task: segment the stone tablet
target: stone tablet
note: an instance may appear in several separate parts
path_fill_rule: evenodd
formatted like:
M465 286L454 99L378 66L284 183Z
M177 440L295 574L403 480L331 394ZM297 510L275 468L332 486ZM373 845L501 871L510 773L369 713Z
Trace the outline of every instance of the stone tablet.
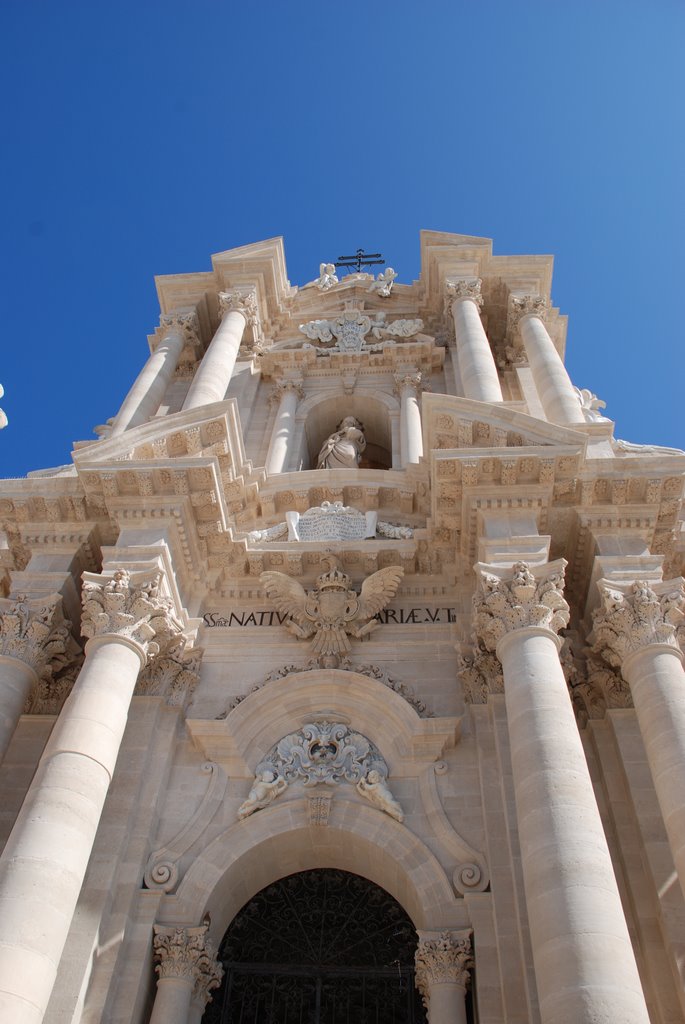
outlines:
M285 514L288 525L288 539L302 541L340 541L370 538L375 537L377 512L364 513L352 507L344 506L340 501L332 502L324 501L321 506L310 508L305 513L289 512Z

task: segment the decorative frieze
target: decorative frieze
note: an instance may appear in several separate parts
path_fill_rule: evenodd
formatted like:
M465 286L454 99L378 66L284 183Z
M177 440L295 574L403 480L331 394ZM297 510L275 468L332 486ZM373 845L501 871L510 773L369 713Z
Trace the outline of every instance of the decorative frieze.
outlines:
M611 584L605 580L597 581L602 604L593 613L593 651L602 656L610 665L620 668L627 657L648 645L663 644L679 649L679 632L685 621L685 591L682 578L658 585L658 591L644 581L636 581L625 588Z
M0 655L17 659L26 663L40 676L47 678L66 666L79 648L71 634L71 623L63 617L61 596L55 594L45 598L30 598L25 595L0 599Z
M436 937L424 937L419 940L415 956L415 984L420 993L425 1007L429 1008L431 987L437 985L446 984L457 985L466 990L469 984L470 972L474 965L471 940L468 934L443 931Z
M360 353L365 346L373 350L374 346L366 344L366 336L370 333L375 342L382 343L395 338L410 338L423 330L423 319L399 319L386 324L386 313L376 313L371 317L358 309L351 309L330 320L316 320L300 325L299 330L311 341L333 346L329 351L336 351L350 353Z
M514 563L511 577L494 573L481 566L477 567L479 580L474 599L474 623L476 633L487 651L495 651L499 640L510 631L530 627L540 627L556 632L567 625L569 617L569 607L563 595L565 559L540 567L535 567L537 576L526 562Z
M85 573L82 593L83 611L81 626L81 633L88 638L107 636L118 636L133 642L150 658L177 641L183 626L174 616L171 601L161 596L159 590L160 574L147 571L132 573L125 569L117 569L110 575L100 575Z

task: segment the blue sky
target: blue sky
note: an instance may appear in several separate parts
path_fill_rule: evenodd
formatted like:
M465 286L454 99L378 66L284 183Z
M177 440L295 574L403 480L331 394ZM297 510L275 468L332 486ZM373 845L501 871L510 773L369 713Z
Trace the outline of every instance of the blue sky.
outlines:
M0 433L0 476L68 462L72 441L92 438L92 428L114 413L147 355L146 337L159 321L153 275L209 269L209 254L282 233L290 280L299 285L315 276L319 261L359 247L382 251L403 282L413 280L419 269L419 229L426 228L492 237L496 253L554 253L553 301L569 316L567 363L575 383L603 397L621 438L682 447L682 306L685 140L683 132L685 6L681 1L531 0L312 3L145 0L105 3L100 0L2 0L0 84L5 101L0 166L3 194L1 401L11 425Z

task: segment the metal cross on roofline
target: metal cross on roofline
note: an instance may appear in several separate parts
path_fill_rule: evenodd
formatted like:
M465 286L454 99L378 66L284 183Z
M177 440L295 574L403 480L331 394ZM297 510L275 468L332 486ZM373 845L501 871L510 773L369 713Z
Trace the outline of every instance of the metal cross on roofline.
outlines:
M362 248L359 248L354 256L339 256L334 265L338 268L355 268L357 273L361 272L362 266L383 265L385 261L380 253L370 254L366 254Z

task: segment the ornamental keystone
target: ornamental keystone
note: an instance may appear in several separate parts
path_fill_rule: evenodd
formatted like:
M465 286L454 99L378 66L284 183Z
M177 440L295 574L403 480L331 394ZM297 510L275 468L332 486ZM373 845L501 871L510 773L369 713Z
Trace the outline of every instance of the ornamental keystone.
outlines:
M47 679L66 666L79 649L70 632L71 624L63 615L61 598L57 593L44 598L30 598L25 595L0 600L0 655L17 659L26 663L40 676Z
M182 632L182 625L174 615L171 601L159 594L160 573L147 570L132 573L125 569L117 569L110 575L85 572L82 595L83 609L81 633L88 638L110 635L124 638L137 644L148 658L166 649L178 639Z
M651 644L667 645L679 651L679 634L685 622L685 592L683 579L679 577L663 583L651 585L643 581L636 581L631 584L612 584L604 579L597 581L602 604L593 614L594 626L591 638L594 652L601 655L611 666L620 667L628 656Z
M415 957L415 983L426 1009L429 1008L431 986L442 984L457 984L466 990L470 977L470 970L474 965L470 933L443 931L438 936L430 938L424 937L420 938Z
M514 630L537 626L556 633L569 622L569 607L563 595L565 559L560 560L535 568L536 576L526 562L516 562L511 569L499 569L479 563L475 567L479 580L474 599L474 627L476 633L487 651L496 651L498 641L508 633Z

